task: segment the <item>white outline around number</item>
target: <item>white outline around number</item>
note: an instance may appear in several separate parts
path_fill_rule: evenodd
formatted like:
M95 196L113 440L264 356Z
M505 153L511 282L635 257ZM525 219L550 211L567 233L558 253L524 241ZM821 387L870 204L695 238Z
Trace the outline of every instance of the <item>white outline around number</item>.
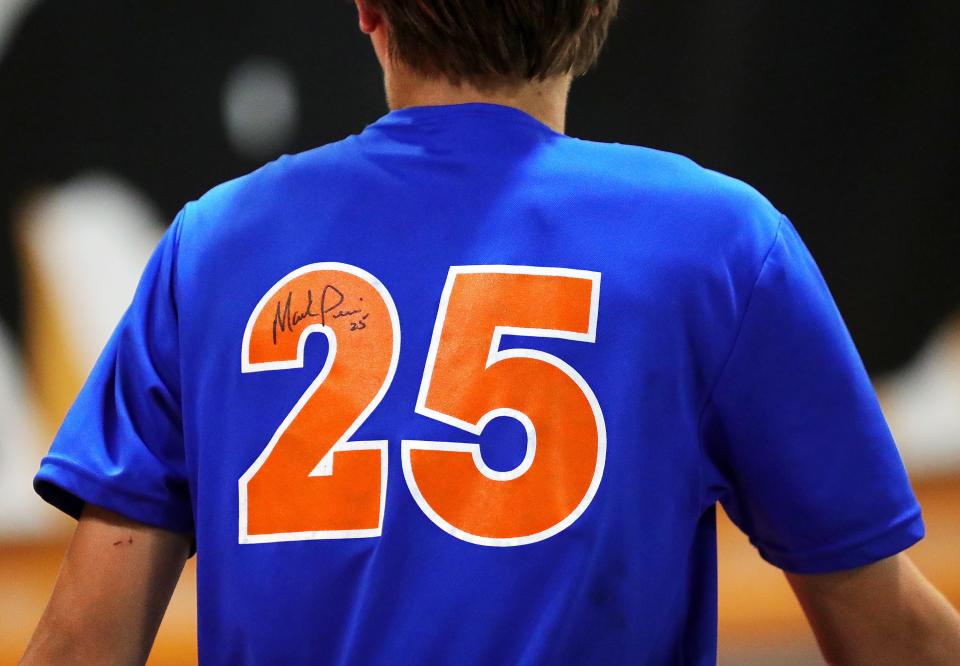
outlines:
M243 336L241 366L242 373L249 373L299 368L303 367L306 340L314 332L322 332L330 342L326 360L322 369L277 429L269 442L254 462L238 480L239 502L239 543L244 544L324 539L380 537L383 528L388 472L388 440L350 442L349 439L379 404L392 383L399 358L401 334L397 309L386 287L374 276L358 267L337 262L321 262L304 266L291 272L279 280L265 293L248 320ZM289 361L253 363L249 362L249 346L253 327L260 313L282 285L298 277L315 271L339 271L349 273L369 283L380 295L389 313L394 334L391 361L388 373L378 393L329 451L317 464L308 476L332 475L335 454L342 451L377 450L381 452L380 468L381 472L379 517L377 529L327 530L251 535L247 533L248 505L247 484L268 458L279 439L326 378L333 365L337 348L336 337L330 327L317 324L310 325L300 332L297 359Z
M416 405L415 412L450 425L479 437L485 425L496 416L510 416L520 421L527 431L528 443L524 459L516 469L505 472L495 472L483 462L478 443L401 440L401 456L404 478L411 493L421 509L433 523L456 538L479 545L509 547L533 543L552 537L567 528L582 515L594 498L603 474L606 452L606 433L604 417L596 397L589 385L577 371L558 357L537 350L525 349L499 350L502 336L508 334L532 337L556 338L595 343L601 273L575 269L496 265L480 266L454 266L450 268L442 295ZM510 358L528 358L548 363L566 374L581 390L591 406L596 421L598 436L597 462L591 482L584 497L572 513L551 528L529 536L501 538L477 536L459 529L442 518L429 504L420 491L411 467L410 450L433 450L471 453L479 471L493 480L509 480L517 478L527 471L532 464L536 446L536 438L533 425L525 414L506 408L491 410L475 425L425 407L426 396L432 377L441 335L454 282L461 274L508 274L537 275L589 279L592 283L589 325L586 334L560 330L499 326L495 328L487 358L486 368L499 361Z

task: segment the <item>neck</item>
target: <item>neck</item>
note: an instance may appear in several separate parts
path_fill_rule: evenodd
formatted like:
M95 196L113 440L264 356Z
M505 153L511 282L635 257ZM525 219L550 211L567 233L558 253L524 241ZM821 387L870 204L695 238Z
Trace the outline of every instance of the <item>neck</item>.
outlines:
M525 81L520 84L506 84L500 87L482 90L465 82L456 87L445 79L428 78L394 69L386 73L385 83L388 105L391 110L415 106L445 105L478 102L510 106L521 110L560 133L564 133L567 101L571 82L570 76L553 77L542 81Z

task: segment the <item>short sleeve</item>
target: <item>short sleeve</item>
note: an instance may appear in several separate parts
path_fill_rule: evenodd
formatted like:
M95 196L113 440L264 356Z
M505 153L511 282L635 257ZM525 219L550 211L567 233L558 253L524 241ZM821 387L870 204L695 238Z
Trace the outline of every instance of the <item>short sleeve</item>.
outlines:
M63 422L34 479L34 489L46 501L77 518L85 502L90 502L137 521L174 531L190 533L194 529L185 460L181 418L178 325L174 286L174 276L182 212L163 236L145 268L130 306L122 317Z
M719 501L767 561L785 570L800 573L818 573L858 567L890 556L920 540L925 533L920 510L866 370L820 271L790 221L784 218L753 286L733 346L702 413L701 434L704 448L706 492Z

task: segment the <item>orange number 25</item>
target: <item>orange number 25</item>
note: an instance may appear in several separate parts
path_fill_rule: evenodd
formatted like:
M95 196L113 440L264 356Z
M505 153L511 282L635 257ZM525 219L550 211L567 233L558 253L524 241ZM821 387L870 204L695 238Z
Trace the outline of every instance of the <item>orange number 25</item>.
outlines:
M452 266L444 288L415 411L479 437L488 421L504 415L520 421L527 433L526 455L516 469L498 473L484 464L478 443L402 441L402 468L408 488L424 513L440 528L463 541L490 546L517 546L549 538L572 524L591 503L602 477L606 448L605 424L597 399L585 380L563 360L542 351L518 348L499 349L503 334L595 342L600 274L581 270L516 266ZM302 368L305 339L313 330L323 332L331 343L326 365L240 480L240 543L310 539L379 536L382 532L387 464L387 442L348 442L349 437L380 402L392 379L399 355L400 331L396 309L388 292L373 276L351 265L326 263L309 265L288 275L265 295L249 319L243 343L243 372Z

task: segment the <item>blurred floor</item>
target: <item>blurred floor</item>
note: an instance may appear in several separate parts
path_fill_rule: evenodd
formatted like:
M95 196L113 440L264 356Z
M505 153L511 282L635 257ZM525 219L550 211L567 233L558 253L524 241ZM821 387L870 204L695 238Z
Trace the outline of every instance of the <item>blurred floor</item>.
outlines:
M727 665L775 664L779 666L802 666L821 663L811 634L782 574L762 561L744 537L725 517L720 517L718 542L720 569L719 592L720 635L719 664ZM42 610L56 577L64 546L62 540L43 544L0 545L0 664L16 663ZM919 566L956 606L960 603L960 519L960 474L916 481L914 485L923 506L928 538L909 551ZM160 631L149 663L159 665L196 663L195 559L188 564Z

